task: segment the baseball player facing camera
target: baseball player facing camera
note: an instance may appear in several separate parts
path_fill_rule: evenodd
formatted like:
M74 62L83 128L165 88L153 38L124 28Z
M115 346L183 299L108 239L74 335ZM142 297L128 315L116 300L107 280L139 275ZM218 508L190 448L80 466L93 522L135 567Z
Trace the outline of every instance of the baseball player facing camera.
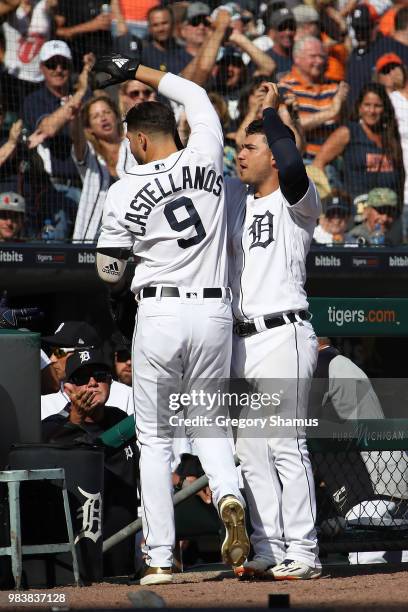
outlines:
M233 312L236 319L232 358L232 376L249 380L257 392L270 391L270 385L276 381L278 391L284 390L277 413L294 418L306 417L310 384L317 361L318 342L311 324L304 284L306 275L305 262L321 207L315 186L308 178L292 133L282 122L277 113L279 98L277 85L264 82L263 119L249 124L238 160L239 179L231 179L226 185L230 263L230 283L233 293ZM267 577L278 579L307 579L319 577L321 573L315 527L315 493L312 471L305 439L299 436L295 426L288 434L276 428L250 438L244 429L238 436L237 446L253 530L251 541L255 552L254 559L234 570L240 578Z
M100 277L110 283L117 283L124 274L127 256L132 249L137 262L131 288L139 303L133 340L132 361L137 434L141 450L140 468L144 534L148 559L140 585L164 584L172 581L172 555L175 538L171 472L172 443L173 433L169 424L169 394L188 393L199 379L226 379L229 375L232 339L231 295L227 285L226 224L223 183L223 135L218 117L204 90L195 84L177 76L138 65L137 61L116 56L103 59L94 67L96 71L104 74L102 86L134 78L156 89L162 95L184 106L191 132L186 148L180 150L174 115L168 107L158 102L146 102L130 110L126 116L127 134L132 152L139 164L109 189L105 205L102 226L97 248L97 267ZM226 536L221 550L224 561L235 566L241 565L249 552L249 543L245 528L245 511L227 430L220 427L208 437L203 437L202 431L191 427L187 431L192 443L192 452L198 456L209 481L215 505L226 528ZM167 419L167 427L158 428Z

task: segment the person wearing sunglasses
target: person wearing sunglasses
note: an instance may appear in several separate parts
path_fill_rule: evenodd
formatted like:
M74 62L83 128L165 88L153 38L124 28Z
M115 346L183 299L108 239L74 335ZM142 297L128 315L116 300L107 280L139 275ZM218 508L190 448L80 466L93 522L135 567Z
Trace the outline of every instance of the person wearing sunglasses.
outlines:
M17 241L21 239L24 229L25 205L25 199L20 195L13 192L6 192L4 193L0 193L0 242L5 241Z
M127 113L132 107L137 106L143 102L150 101L156 101L157 98L156 93L153 89L141 82L136 80L129 80L119 86L118 97L118 103L121 116L125 117Z
M114 371L115 377L121 383L130 387L132 386L132 357L128 346L120 345L122 346L117 346L114 355Z
M276 64L276 77L278 80L287 72L291 70L293 62L292 55L293 48L296 31L296 23L294 13L289 9L284 7L267 13L266 22L266 33L274 45L266 52L273 59Z
M383 244L392 244L394 241L392 233L390 231L398 215L399 208L397 195L392 189L379 187L373 189L368 193L367 202L363 213L364 219L362 223L356 226L350 231L350 235L360 241L363 245L377 244L378 234L383 235Z
M339 192L332 196L323 208L324 212L319 218L319 222L315 229L313 237L314 242L321 244L344 244L355 243L356 239L349 236L347 231L351 216L351 203L346 193Z
M102 342L96 330L90 325L83 321L65 321L59 324L53 335L42 337L42 342L49 347L50 360L57 375L61 386L59 392L41 396L41 415L42 421L49 416L64 412L70 400L64 386L67 376L66 370L68 359L73 355L75 351L92 349L100 347ZM134 414L134 407L132 391L128 386L118 381L114 380L110 386L110 402L128 414Z
M208 5L202 2L192 2L187 8L184 20L181 29L181 36L185 46L185 50L191 59L196 56L199 50L210 32L211 21L209 17L210 13L210 9Z
M83 71L79 79L77 92L73 93L71 81L72 65L72 54L67 44L60 40L50 40L42 46L40 53L40 67L45 81L38 90L26 98L23 109L24 126L29 130L28 148L36 150L43 161L45 174L49 180L38 174L38 185L26 185L27 191L36 199L38 192L43 194L40 203L35 199L36 209L40 208L41 212L38 219L34 219L33 233L37 233L43 224L45 218L50 217L56 227L58 240L68 238L81 193L81 181L71 155L71 140L68 121L72 118L73 107L79 106L88 93L87 74L90 68L91 57L85 58Z
M42 437L44 442L58 445L95 444L100 436L126 418L127 414L114 403L110 394L112 382L112 372L109 364L100 349L79 349L66 358L66 380L64 386L64 392L69 399L62 412L50 416L42 422ZM123 442L118 448L104 447L103 523L102 527L104 539L122 528L137 518L139 472L138 467L139 456L135 438ZM135 539L129 538L127 542L120 544L117 550L109 551L108 555L104 555L104 576L129 574L135 571ZM69 452L75 453L74 447Z

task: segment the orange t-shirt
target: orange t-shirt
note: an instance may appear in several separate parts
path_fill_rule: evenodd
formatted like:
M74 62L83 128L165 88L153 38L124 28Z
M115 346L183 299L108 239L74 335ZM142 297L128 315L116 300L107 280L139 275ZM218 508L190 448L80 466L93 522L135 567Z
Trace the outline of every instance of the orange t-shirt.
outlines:
M125 21L145 21L149 9L159 4L158 0L120 0L120 7L123 17Z
M345 68L348 57L348 51L346 45L342 43L339 43L329 48L328 55L327 68L325 74L326 79L337 81L345 80L346 71ZM330 39L324 32L321 37L323 43Z
M395 29L395 17L400 7L393 7L386 11L380 19L378 28L381 33L385 36L389 36L393 34Z

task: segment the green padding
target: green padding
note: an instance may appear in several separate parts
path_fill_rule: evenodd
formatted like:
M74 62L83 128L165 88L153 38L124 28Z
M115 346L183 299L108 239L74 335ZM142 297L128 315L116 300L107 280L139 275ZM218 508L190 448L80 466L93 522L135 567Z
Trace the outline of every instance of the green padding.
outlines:
M408 450L408 419L372 419L368 420L351 421L347 422L340 428L336 424L336 432L332 438L317 438L311 436L316 435L316 431L309 429L307 433L307 442L309 450L313 452L331 452L333 453L353 450L364 451L387 450Z
M408 336L408 298L320 298L310 298L310 310L314 316L312 322L316 333L320 336L343 336L347 337L356 336Z
M103 433L98 439L105 445L110 447L117 448L121 446L125 442L129 440L135 436L135 423L134 416L132 415L127 417L111 428Z

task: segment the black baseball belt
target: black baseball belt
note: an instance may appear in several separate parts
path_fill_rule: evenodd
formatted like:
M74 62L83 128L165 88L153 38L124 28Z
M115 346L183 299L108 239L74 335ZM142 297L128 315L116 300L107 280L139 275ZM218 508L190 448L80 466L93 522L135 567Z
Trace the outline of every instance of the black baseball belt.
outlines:
M201 289L203 298L222 298L224 294L227 299L231 299L231 290L228 288L205 288ZM163 286L159 292L159 297L163 298L166 297L180 297L180 292L178 287ZM139 299L154 297L157 295L157 287L153 286L142 288L138 296ZM188 298L197 298L199 294L193 291L186 291L184 295Z
M264 317L265 328L270 329L281 326L288 323L294 323L300 319L303 320L311 320L311 314L307 311L302 311L285 313L285 316L269 317ZM243 337L251 336L259 331L256 328L255 323L249 321L247 322L238 322L234 324L234 331L238 336Z

